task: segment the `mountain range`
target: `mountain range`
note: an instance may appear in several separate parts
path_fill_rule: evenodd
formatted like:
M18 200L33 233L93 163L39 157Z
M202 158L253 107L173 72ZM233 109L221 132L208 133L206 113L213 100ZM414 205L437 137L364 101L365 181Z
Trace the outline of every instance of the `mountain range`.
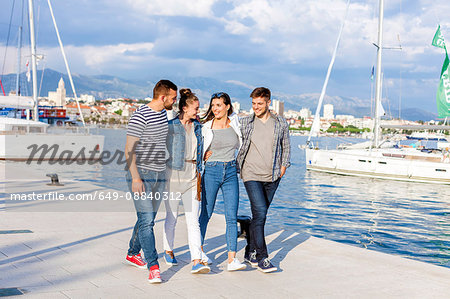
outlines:
M96 99L117 98L121 97L143 99L151 96L153 86L160 78L156 76L140 80L128 80L114 76L104 75L91 76L74 74L73 77L78 97L82 94L89 94L94 95ZM223 81L212 78L202 77L177 77L171 76L170 80L180 87L189 87L195 92L201 101L201 105L208 104L210 94L219 91L226 91L233 100L241 103L241 107L248 110L251 106L249 95L254 87L238 81ZM324 102L334 105L334 114L348 114L357 117L370 116L371 112L370 99L365 99L336 96L325 96ZM295 95L279 92L275 90L271 98L284 101L285 111L292 109L298 111L302 108L309 108L314 114L320 93L312 93ZM60 77L64 80L68 97L73 95L67 75L50 69L37 72L39 91L40 96L47 96L49 91L56 90ZM418 108L410 108L401 110L401 118L409 120L422 120L426 121L438 118L437 114ZM5 91L15 90L16 82L16 74L8 74L1 78ZM31 83L26 80L26 73L21 73L21 95L30 95L32 90ZM384 108L388 114L398 117L398 111Z

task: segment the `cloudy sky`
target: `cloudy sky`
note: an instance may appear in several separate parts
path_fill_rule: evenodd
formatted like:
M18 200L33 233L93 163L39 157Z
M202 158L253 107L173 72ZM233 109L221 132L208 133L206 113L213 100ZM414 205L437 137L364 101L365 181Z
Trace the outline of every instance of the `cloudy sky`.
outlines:
M73 73L88 75L106 74L119 76L126 79L145 79L155 75L168 78L172 76L210 77L222 80L232 80L248 86L267 86L277 92L289 94L320 93L321 88L345 11L346 1L340 0L156 0L71 0L51 1ZM384 93L393 109L398 108L400 96L404 107L419 107L435 113L435 94L444 57L443 51L430 45L439 22L445 37L450 40L450 0L387 0L385 4L385 47L402 47L402 50L384 50ZM376 59L376 48L371 44L377 40L378 0L352 1L327 94L365 99L370 98L371 83L370 74ZM64 71L63 61L59 51L46 0L35 0L38 35L38 53L46 54L45 67ZM15 49L9 47L5 57L5 49L12 6L15 2L9 43L15 45L17 41L17 26L20 22L20 9L23 0L3 0L0 15L0 65L4 73L13 72L16 64Z

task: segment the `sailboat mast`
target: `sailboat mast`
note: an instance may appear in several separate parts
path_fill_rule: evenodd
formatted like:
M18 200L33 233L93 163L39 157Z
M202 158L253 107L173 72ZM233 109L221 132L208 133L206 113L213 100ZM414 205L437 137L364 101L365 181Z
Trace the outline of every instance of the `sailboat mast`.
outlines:
M17 60L17 65L16 86L16 95L20 97L20 74L21 68L22 42L23 27L24 19L24 10L25 4L24 6L24 1L22 1L21 12L21 21L20 25L18 29L18 39Z
M347 19L350 2L350 0L347 1L345 16L341 25L338 36L333 53L327 72L325 80L322 89L319 99L314 118L313 123L311 127L309 136L306 144L311 146L310 142L313 135L317 134L320 130L320 113L322 105L326 91L328 83L335 60L340 42L346 19Z
M19 96L20 90L20 73L21 59L21 55L22 37L22 26L19 26L18 39L17 61L17 65L16 84L16 95Z
M375 99L375 107L374 140L374 147L378 148L380 144L380 139L381 133L380 122L381 100L382 96L381 79L382 70L381 68L382 60L383 38L383 29L384 7L384 0L380 0L379 5L379 19L378 30L377 57L376 76Z
M29 12L30 39L31 49L32 71L32 80L34 108L34 112L33 119L36 121L40 120L39 119L38 110L37 87L37 75L36 70L37 72L36 61L36 47L35 38L34 17L33 2L32 0L28 0Z

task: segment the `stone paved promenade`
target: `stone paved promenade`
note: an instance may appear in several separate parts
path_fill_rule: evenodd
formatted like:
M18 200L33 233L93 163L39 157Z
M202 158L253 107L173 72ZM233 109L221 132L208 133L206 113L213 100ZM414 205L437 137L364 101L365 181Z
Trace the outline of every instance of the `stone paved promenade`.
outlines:
M176 252L179 266L169 267L160 259L163 283L159 285L150 285L147 281L148 272L125 264L124 260L130 236L136 217L133 212L72 212L47 212L27 211L7 203L6 208L0 211L0 296L13 292L14 287L26 294L17 297L46 298L390 298L450 298L450 269L355 247L305 235L299 232L281 230L268 232L268 245L272 261L280 267L280 271L267 275L251 268L244 271L230 273L226 271L225 221L223 215L215 215L211 220L205 249L214 262L211 273L203 275L191 275L184 215L179 218L176 236ZM13 166L2 179L5 195L17 190L43 192L49 188L39 174L32 174ZM160 213L155 227L158 252L162 253L162 230L164 213ZM67 186L90 192L100 188L81 182L67 182ZM240 239L238 245L238 257L242 260L245 240ZM26 203L22 207L38 205L43 203Z

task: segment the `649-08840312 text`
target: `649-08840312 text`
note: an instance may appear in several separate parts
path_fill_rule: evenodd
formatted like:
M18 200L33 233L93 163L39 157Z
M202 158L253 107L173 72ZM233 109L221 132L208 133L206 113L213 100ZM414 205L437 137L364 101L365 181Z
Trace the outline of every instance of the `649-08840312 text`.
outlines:
M96 201L94 200L103 201L113 201L125 199L126 200L148 200L181 201L181 192L157 192L141 193L101 191L95 191L90 193L61 193L57 192L39 193L34 192L28 193L10 193L10 201Z

